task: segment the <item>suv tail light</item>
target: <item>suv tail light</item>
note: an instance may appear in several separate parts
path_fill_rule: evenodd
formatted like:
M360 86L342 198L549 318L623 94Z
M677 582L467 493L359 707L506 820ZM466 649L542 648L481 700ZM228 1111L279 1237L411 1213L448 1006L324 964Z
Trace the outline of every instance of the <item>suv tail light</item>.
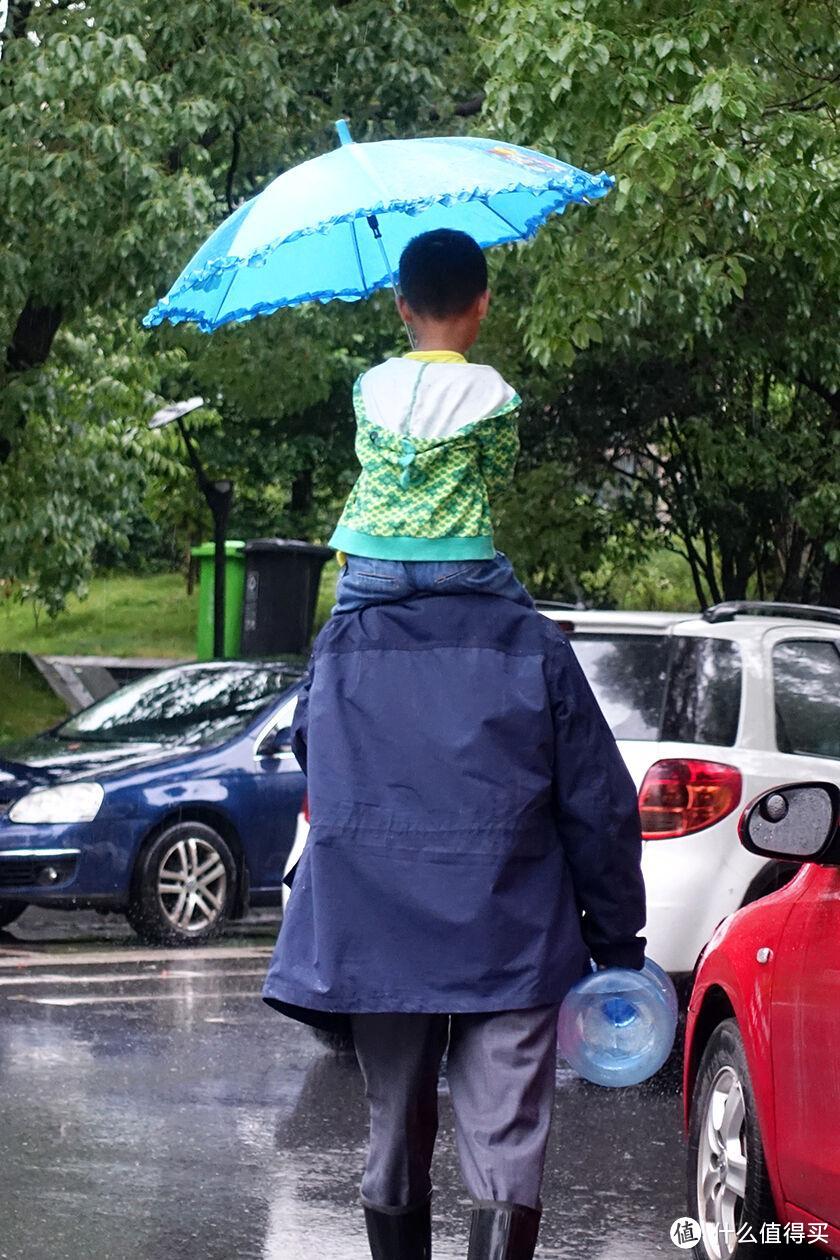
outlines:
M639 804L643 838L649 840L679 837L700 831L720 821L739 805L742 792L742 775L735 767L715 762L690 759L670 759L657 762L648 770L639 793Z
M301 811L306 822L310 823L310 814L308 794L307 792L304 796L301 806Z

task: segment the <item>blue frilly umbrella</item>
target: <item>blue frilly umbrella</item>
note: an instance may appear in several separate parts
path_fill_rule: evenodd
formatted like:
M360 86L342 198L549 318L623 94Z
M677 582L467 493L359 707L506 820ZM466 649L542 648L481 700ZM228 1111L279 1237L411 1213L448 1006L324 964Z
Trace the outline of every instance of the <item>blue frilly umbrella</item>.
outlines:
M354 143L344 120L336 123L341 147L284 172L252 199L240 206L199 249L166 295L145 315L144 324L195 322L204 332L308 301L359 300L396 281L393 268L408 241L420 233L445 226L467 232L483 247L531 238L550 215L562 212L570 202L588 202L605 196L615 181L604 172L594 175L536 151L496 140L473 137L450 137Z

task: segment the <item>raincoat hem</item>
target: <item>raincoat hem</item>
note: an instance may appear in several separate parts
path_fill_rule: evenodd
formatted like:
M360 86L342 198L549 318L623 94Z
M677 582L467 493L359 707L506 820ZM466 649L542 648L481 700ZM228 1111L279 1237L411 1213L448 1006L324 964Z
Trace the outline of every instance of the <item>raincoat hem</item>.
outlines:
M349 1019L350 1015L382 1013L421 1014L487 1014L503 1011L526 1010L561 1004L566 994L576 981L590 972L589 955L581 955L577 963L570 963L560 978L551 984L513 994L497 984L492 991L480 996L474 990L451 996L428 994L421 997L416 993L348 995L335 994L328 998L285 983L272 990L264 990L262 996L265 1003L281 1013L314 1025L333 1027L335 1022Z

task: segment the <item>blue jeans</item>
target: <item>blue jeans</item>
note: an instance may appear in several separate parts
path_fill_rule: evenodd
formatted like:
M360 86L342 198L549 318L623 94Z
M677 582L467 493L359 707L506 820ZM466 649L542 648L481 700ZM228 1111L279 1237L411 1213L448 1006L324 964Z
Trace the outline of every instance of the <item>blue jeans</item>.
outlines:
M417 595L466 594L484 594L500 596L530 608L534 606L531 597L515 576L511 563L503 553L497 552L493 560L429 561L393 561L350 556L340 571L333 613L356 611L370 605L400 601Z

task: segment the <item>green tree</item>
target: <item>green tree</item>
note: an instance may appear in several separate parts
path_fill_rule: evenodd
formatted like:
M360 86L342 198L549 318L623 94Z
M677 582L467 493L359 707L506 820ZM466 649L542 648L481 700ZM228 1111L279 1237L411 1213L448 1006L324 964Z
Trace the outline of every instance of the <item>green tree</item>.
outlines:
M550 459L561 434L570 453L565 464L598 489L598 502L609 507L612 534L620 535L629 527L638 541L638 562L652 546L672 550L688 563L700 605L754 594L764 598L837 602L836 575L838 524L836 486L840 469L840 435L832 432L830 411L804 387L778 382L766 367L746 365L716 344L696 348L695 357L672 359L588 351L580 356L562 389L559 401L547 409L539 447Z
M831 331L837 308L840 220L838 133L840 29L835 7L826 0L790 0L769 6L759 0L731 4L669 0L535 0L519 3L492 1L470 6L489 70L486 122L519 139L597 169L605 164L618 180L617 191L589 215L554 223L536 239L531 267L538 280L525 324L530 346L541 358L566 358L608 332L613 339L645 326L671 347L686 348L697 335L717 335L726 309L742 297L740 336L755 351L774 356L787 374L801 373L833 398L840 384L840 350Z
M836 334L840 271L840 153L837 124L840 101L840 28L835 5L823 0L745 0L735 5L708 0L483 0L461 6L472 22L488 71L485 126L593 169L605 166L617 177L617 191L591 211L553 222L519 255L532 299L522 305L520 323L528 348L556 381L549 413L560 431L576 431L578 472L597 479L595 465L611 464L622 495L613 501L617 523L629 515L643 535L659 534L691 562L698 599L744 594L751 583L766 594L815 595L840 603L836 490L840 433L840 350Z
M160 469L162 453L150 450L146 422L161 368L178 356L173 351L155 360L138 352L141 331L130 324L111 327L106 320L92 320L82 333L64 332L49 362L39 370L16 374L7 382L5 402L28 421L17 432L7 458L0 463L0 532L3 579L14 579L14 592L51 614L61 609L68 593L85 594L97 548L124 549L128 544L126 530L153 464ZM170 460L170 478L182 475L181 464Z
M130 331L200 243L229 212L286 167L335 143L331 121L346 112L358 138L460 124L479 104L470 75L463 21L451 3L396 0L387 7L365 0L299 5L287 0L186 0L172 7L145 0L11 0L0 68L0 200L5 228L0 251L0 452L6 509L0 525L0 570L24 583L51 610L87 579L96 548L117 546L119 535L182 460L170 436L135 442L145 476L114 455L113 482L93 475L110 433L118 451L127 428L137 429L155 401L199 385L225 424L226 450L241 448L233 462L249 481L260 468L263 488L272 474L294 483L298 453L312 464L320 455L291 421L331 398L350 361L334 348L347 327L326 312L283 316L203 341L189 330L165 330L139 339ZM145 382L128 407L116 399L107 424L96 405L86 411L84 397L104 396L89 339L107 329L123 331L128 374ZM174 486L183 522L193 513L186 474ZM170 465L154 467L163 452Z

